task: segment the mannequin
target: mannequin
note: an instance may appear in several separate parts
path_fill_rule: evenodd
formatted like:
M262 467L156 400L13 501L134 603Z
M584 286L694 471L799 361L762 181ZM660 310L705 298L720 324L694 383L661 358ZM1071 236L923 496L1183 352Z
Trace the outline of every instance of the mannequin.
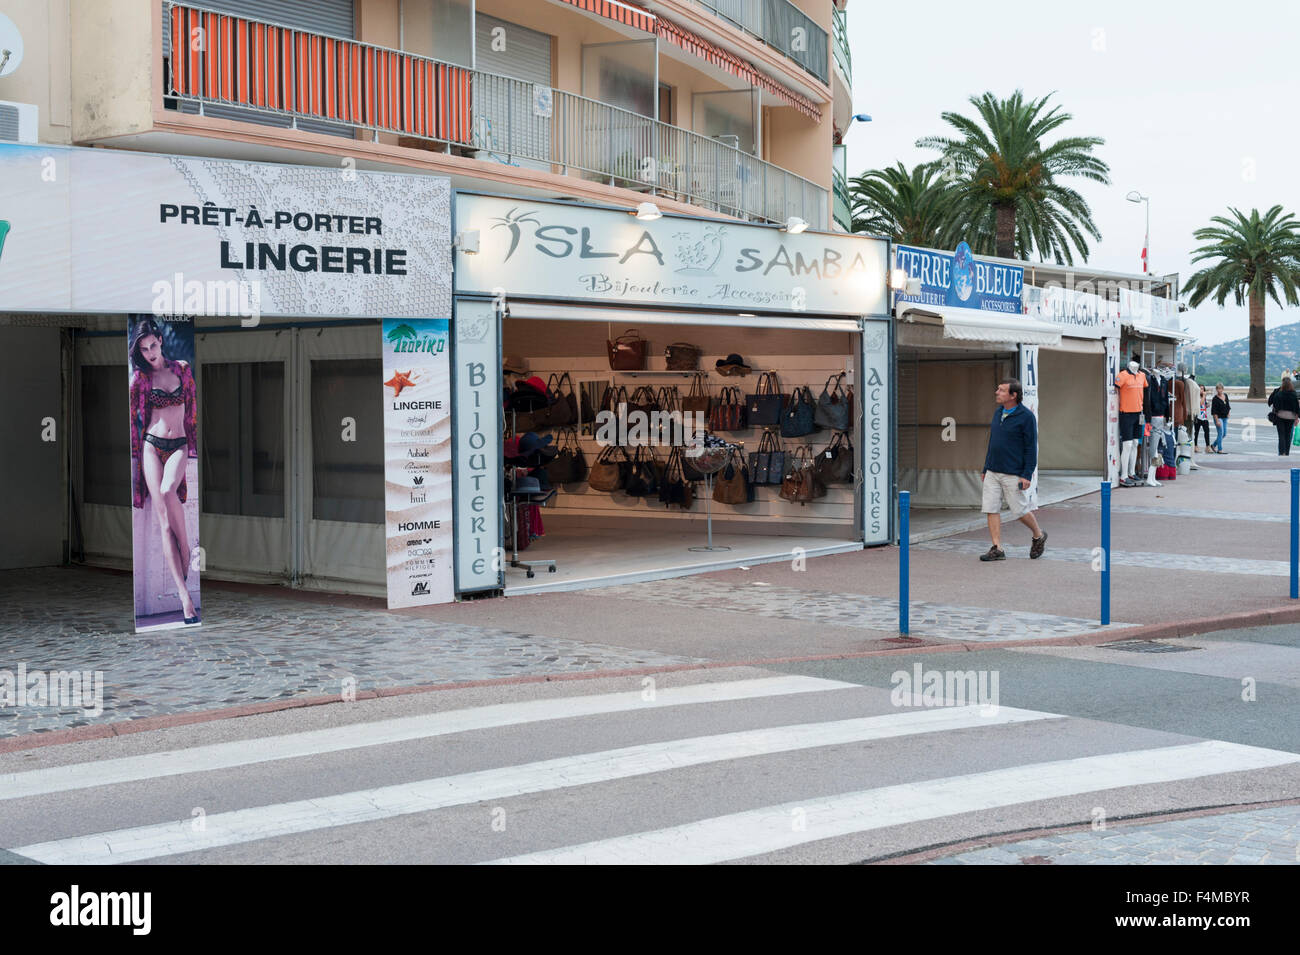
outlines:
M1121 448L1120 473L1120 487L1140 486L1143 482L1136 481L1134 474L1137 461L1138 441L1141 431L1141 422L1145 389L1149 386L1146 377L1141 371L1139 361L1130 359L1126 370L1119 372L1113 385L1120 394L1120 406L1119 421Z
M1186 429L1189 439L1187 453L1191 470L1201 469L1195 461L1190 440L1194 428L1193 419L1199 409L1201 396L1199 387L1195 381L1189 377L1186 363L1178 363L1178 378L1175 383L1176 405L1175 425Z

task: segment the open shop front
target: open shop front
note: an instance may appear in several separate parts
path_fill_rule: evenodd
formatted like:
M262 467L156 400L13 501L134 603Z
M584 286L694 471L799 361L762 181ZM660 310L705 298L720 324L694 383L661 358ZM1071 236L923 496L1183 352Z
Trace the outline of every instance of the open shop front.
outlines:
M200 581L204 576L378 595L404 574L419 574L429 600L453 598L451 526L446 520L418 558L387 546L385 465L387 393L380 373L389 324L441 325L443 349L418 361L432 370L417 379L425 392L450 391L446 341L451 308L451 189L447 178L364 172L344 180L327 168L152 155L128 151L0 146L0 200L9 234L0 253L0 342L6 368L38 370L40 389L24 393L22 376L11 378L15 422L42 406L52 425L31 473L12 469L0 479L12 523L27 541L0 540L0 568L72 563L131 569L138 630L202 623ZM421 451L429 509L451 511L449 396L442 396L406 444ZM29 521L20 494L40 485Z
M886 242L839 235L791 234L775 228L684 217L637 219L626 211L460 193L456 201L458 242L455 332L455 459L458 590L514 594L627 582L854 550L891 540L889 325L884 313Z
M931 536L978 517L983 469L998 383L1010 377L1021 380L1025 404L1039 418L1039 466L1030 492L1031 500L1059 500L1096 489L1095 475L1105 474L1106 350L1099 331L1049 309L1026 315L1023 267L978 259L963 242L953 253L901 246L896 249L895 267L901 289L895 294L899 489L912 492L914 536Z

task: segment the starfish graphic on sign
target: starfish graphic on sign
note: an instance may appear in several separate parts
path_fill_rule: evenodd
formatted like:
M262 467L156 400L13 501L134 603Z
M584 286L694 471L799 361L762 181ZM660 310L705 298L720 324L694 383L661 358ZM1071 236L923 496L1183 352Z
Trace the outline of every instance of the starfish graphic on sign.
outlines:
M413 369L406 372L396 372L392 378L383 384L394 389L394 397L399 396L405 387L415 387L415 379L410 377Z

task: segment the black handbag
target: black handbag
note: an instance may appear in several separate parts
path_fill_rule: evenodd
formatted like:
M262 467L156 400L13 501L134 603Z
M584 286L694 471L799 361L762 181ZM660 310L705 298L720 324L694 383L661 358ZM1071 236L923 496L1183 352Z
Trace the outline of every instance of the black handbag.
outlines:
M690 509L694 500L694 490L684 477L682 463L683 458L681 447L674 447L670 453L658 491L658 500L667 506L677 505L683 509Z
M746 401L746 415L749 426L771 426L779 424L784 403L784 397L780 391L779 381L775 372L764 372L759 378L756 393L748 395Z
M853 483L855 466L854 451L851 441L846 433L840 432L834 436L825 449L817 454L813 465L816 475L824 485L848 483Z
M787 457L776 431L765 430L757 450L750 453L749 460L750 481L756 485L779 485L784 475Z
M576 422L578 407L573 384L568 372L550 375L547 386L548 397L550 401L549 427L563 427ZM564 392L563 387L567 381L568 391Z
M629 473L623 489L629 497L657 497L660 481L653 450L647 447L638 447L634 452Z
M561 430L556 443L558 453L545 467L546 474L552 485L567 484L581 482L586 478L588 469L584 453L579 443L576 430L570 427Z
M812 433L816 428L814 421L814 405L811 391L806 387L798 387L794 391L781 416L781 436L786 437L800 437Z
M844 391L843 384L845 372L829 377L818 399L814 422L819 427L836 431L847 431L850 427L851 396Z

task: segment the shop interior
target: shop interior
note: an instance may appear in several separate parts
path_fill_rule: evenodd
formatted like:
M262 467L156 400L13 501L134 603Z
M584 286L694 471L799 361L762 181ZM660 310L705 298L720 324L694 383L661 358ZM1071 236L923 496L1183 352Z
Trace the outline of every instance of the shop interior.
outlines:
M823 485L824 494L804 503L782 499L780 481L752 486L753 502L723 504L709 491L712 481L690 481L693 499L690 507L661 502L658 493L638 496L639 487L603 491L592 488L590 471L604 450L595 421L608 390L626 389L630 407L682 408L682 399L703 390L715 407L725 388L736 388L743 403L756 391L762 373L772 371L787 399L803 386L815 404L832 376L842 375L843 390L857 390L860 333L853 322L787 320L789 327L773 327L781 317L723 317L731 325L665 321L662 313L630 313L624 323L571 318L575 310L554 318L510 317L503 321L502 350L511 369L503 373L507 459L505 591L509 594L580 588L598 583L630 582L862 548L862 520L856 487L860 480L860 450L851 457L847 479ZM779 422L767 428L759 424L708 432L736 446L746 466L768 430L792 464L796 457L821 455L833 440L861 450L860 410L854 402L843 438L826 426L798 436L782 436ZM579 448L588 478L567 482L546 480L545 468L510 468L510 441L531 431L552 447ZM512 408L508 395L529 379L555 385L563 396L572 392L579 419L561 427ZM642 368L612 371L607 343L634 328L645 343ZM674 344L698 348L695 370L668 370L665 349ZM674 453L657 433L641 455L651 455L662 468ZM541 478L542 492L520 501L512 490L517 479ZM749 372L721 375L716 363L738 353ZM634 459L640 438L628 428L626 453ZM665 477L670 484L679 474L673 464ZM529 313L512 303L511 316ZM619 462L622 451L609 452Z
M910 491L912 541L925 540L982 524L980 474L987 448L996 387L1004 378L1021 376L1018 345L1008 342L965 340L943 344L942 327L919 324L900 326L896 366L898 412L897 469L899 491ZM1061 338L1058 345L1039 347L1039 409L1040 432L1038 494L1040 506L1096 491L1105 469L1106 436L1105 353L1101 342Z

